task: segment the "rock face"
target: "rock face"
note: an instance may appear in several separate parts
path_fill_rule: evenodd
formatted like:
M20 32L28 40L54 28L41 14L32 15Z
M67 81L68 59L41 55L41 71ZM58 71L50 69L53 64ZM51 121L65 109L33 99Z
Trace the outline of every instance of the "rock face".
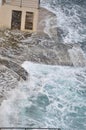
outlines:
M45 35L41 34L43 35L39 34L35 34L37 35L32 35L31 37L26 40L25 38L25 40L21 40L22 44L26 46L27 46L27 54L26 59L35 62L33 61L40 63L48 64L57 65L68 65L72 66L73 65L71 61L69 56L68 49L70 49L73 47L70 45L65 45L61 43L58 43L44 34Z
M18 81L21 79L23 79L24 82L28 77L28 73L24 70L25 69L21 67L21 66L14 62L6 59L1 59L0 57L0 104L5 98L6 100L6 96L8 92L12 89L16 88L18 85Z
M86 66L86 61L85 56L80 46L76 46L71 44L65 44L58 42L58 38L56 41L56 38L54 39L54 35L51 37L45 33L31 34L23 32L10 30L1 30L0 33L0 73L0 103L5 97L6 99L6 94L9 90L14 88L18 86L18 82L21 77L24 80L26 80L28 76L28 74L21 66L21 64L25 61L29 61L46 64L56 65L77 66L82 67ZM53 33L53 30L52 31ZM55 36L56 37L56 34Z
M82 67L86 66L86 60L85 55L80 46L77 46L75 45L71 48L73 49L69 49L69 53L71 61L72 61L73 65L77 67L78 66Z
M5 98L6 100L6 96L9 90L10 91L12 89L16 88L17 85L18 87L18 83L19 75L18 75L9 69L4 66L0 65L0 104Z
M26 80L28 76L28 73L24 70L25 69L21 67L21 66L14 62L6 59L1 59L0 57L0 64L1 64L12 70L16 73L18 74L16 75L20 75L18 76L24 80Z
M45 33L31 34L18 31L16 32L17 31L4 30L2 34L2 39L3 37L4 41L0 43L1 47L0 48L0 55L5 58L8 58L10 62L11 61L14 61L12 62L17 63L21 65L24 61L29 61L46 64L59 65L79 66L86 66L86 60L82 50L78 44L76 47L76 49L74 49L74 45L72 44L64 44L57 41L50 37L46 34ZM76 57L74 60L75 54L73 53L76 53ZM76 62L76 63L74 62L75 60ZM83 62L82 60L83 58Z
M45 9L46 8L41 7L39 10L38 26L37 28L38 32L42 33L40 32L44 33L43 32L47 34L48 35L50 35L48 36L55 40L58 40L59 39L57 34L58 34L57 30L58 32L57 27L57 18L55 14L49 10Z

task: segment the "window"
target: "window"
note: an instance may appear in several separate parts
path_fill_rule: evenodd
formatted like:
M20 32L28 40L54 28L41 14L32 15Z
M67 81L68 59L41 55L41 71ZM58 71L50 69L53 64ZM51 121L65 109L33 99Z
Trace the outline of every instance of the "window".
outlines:
M33 12L26 12L25 27L25 29L32 30L33 30Z
M20 31L21 27L21 22L22 12L21 11L13 10L12 13L12 18L11 25L11 29L19 29Z

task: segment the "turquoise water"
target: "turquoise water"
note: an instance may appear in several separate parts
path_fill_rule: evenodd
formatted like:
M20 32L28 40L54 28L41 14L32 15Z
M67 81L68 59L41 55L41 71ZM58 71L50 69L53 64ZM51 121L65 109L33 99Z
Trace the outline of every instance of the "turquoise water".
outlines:
M20 83L18 88L12 91L9 95L8 100L4 101L0 109L0 117L4 117L0 120L2 127L5 123L6 126L17 126L38 127L43 127L48 128L46 127L62 128L62 130L86 130L86 68L74 68L70 67L52 66L37 64L36 64L29 62L24 62L23 67L28 71L30 75L29 75L27 83Z
M57 26L57 30L61 37L63 41L63 43L68 43L66 44L72 43L76 44L75 43L79 44L80 43L84 51L86 52L86 0L41 0L41 5L46 8L47 8L56 14L57 18L57 25L55 25L54 23L53 27L56 27Z

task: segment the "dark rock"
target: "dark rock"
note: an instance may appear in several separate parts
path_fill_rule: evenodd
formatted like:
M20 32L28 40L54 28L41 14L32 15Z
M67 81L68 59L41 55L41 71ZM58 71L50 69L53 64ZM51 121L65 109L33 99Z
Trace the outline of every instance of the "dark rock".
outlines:
M0 64L4 65L18 74L23 80L27 80L28 74L26 70L22 67L16 63L12 61L5 59L1 59L0 57Z

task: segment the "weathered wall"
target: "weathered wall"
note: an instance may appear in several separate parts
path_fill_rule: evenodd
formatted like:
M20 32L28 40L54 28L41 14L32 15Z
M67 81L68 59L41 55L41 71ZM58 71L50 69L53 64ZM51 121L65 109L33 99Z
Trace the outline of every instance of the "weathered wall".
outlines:
M2 0L0 0L0 8L2 5Z
M34 14L34 17L33 22L34 20L33 25L33 30L28 30L31 32L35 32L37 30L38 16L38 9L33 8L29 8L23 7L22 8L17 6L5 5L1 7L0 8L0 27L2 27L11 28L11 24L12 14L12 10L22 11L21 26L21 30L26 31L25 28L25 21L26 11L31 12L35 13Z
M22 0L22 3L21 0L11 0L10 4L18 6L20 6L32 8L38 8L39 6L39 0ZM8 1L9 0L7 0L7 1Z

